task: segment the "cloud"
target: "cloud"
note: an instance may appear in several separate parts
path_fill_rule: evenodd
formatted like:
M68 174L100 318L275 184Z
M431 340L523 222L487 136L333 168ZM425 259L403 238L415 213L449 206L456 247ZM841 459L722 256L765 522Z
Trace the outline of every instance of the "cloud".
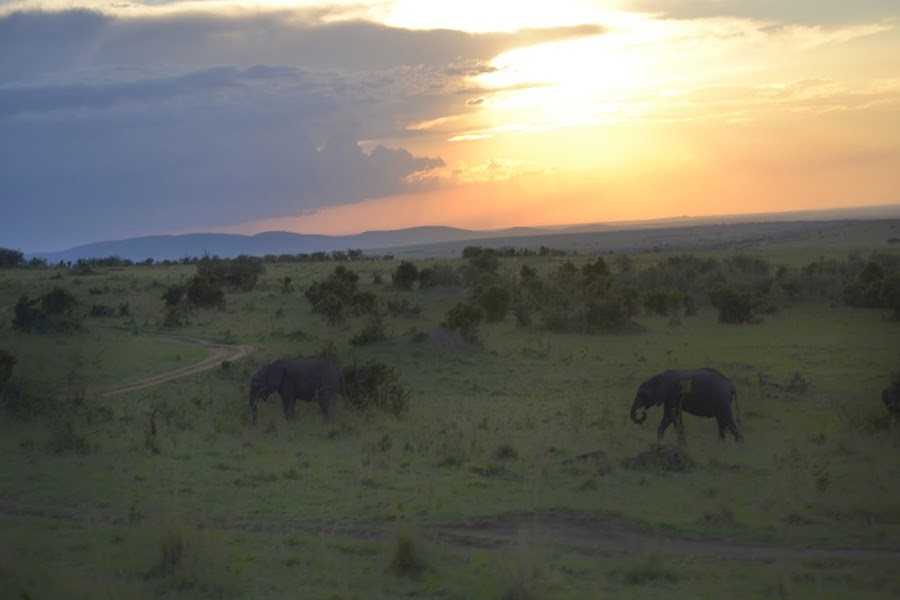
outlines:
M599 26L566 27L508 33L475 34L446 30L420 31L393 28L364 21L334 21L313 10L194 12L105 13L85 10L12 12L0 17L0 162L4 167L0 188L5 207L0 233L3 243L31 251L53 250L87 242L181 229L231 226L249 220L299 215L329 206L418 191L440 180L426 174L445 165L439 156L416 156L404 149L379 146L378 139L406 139L419 134L409 124L442 118L466 107L459 93L473 76L491 71L490 59L508 49L537 42L599 34ZM373 151L364 154L356 140L376 140Z
M751 2L744 0L625 0L622 4L626 9L657 14L668 18L683 19L693 19L713 17L739 17L770 21L774 20L783 23L828 25L866 23L895 19L897 15L896 0L855 0L851 2L828 2L820 0L755 0Z

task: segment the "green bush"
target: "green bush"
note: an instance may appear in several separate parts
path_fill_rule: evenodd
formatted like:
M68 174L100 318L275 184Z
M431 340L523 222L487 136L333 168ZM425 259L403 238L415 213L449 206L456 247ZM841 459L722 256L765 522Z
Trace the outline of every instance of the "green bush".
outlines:
M179 305L185 293L185 287L175 284L171 284L162 295L161 298L167 307L173 307Z
M191 306L202 308L223 308L224 304L224 292L218 277L212 274L202 275L197 274L190 281L187 288L187 298Z
M321 314L333 312L334 306L318 306L330 296L334 296L344 306L353 306L353 299L358 290L359 275L354 271L339 264L325 280L315 281L305 290L304 295L313 307L314 312ZM333 300L329 300L328 303L334 304Z
M0 268L7 268L16 267L24 263L24 254L20 251L2 247L0 247Z
M499 322L504 319L509 309L511 301L511 295L506 289L498 286L491 286L478 295L477 301L484 313L485 322Z
M383 316L379 314L371 314L366 320L363 328L352 337L348 342L352 345L361 345L378 342L383 340L387 337L383 321Z
M751 322L753 318L753 304L749 293L739 291L732 287L718 286L709 292L710 300L712 304L719 312L718 320L721 322L738 324Z
M49 315L71 315L77 303L77 301L73 294L64 288L56 286L49 292L40 298L43 312Z
M458 331L463 338L470 342L476 342L478 338L479 326L484 317L484 313L480 307L469 302L459 302L450 309L446 313L442 326L450 330Z
M202 257L197 264L197 275L206 278L214 277L219 281L230 287L248 291L254 288L259 278L265 271L265 266L260 258L247 255L241 255L232 259L223 259L216 257Z
M419 276L419 272L416 266L412 263L408 261L402 261L400 265L396 268L392 274L392 282L394 287L399 290L408 291L412 289Z
M0 392L4 388L6 383L10 380L14 366L18 361L12 353L4 349L0 349Z
M332 325L343 322L346 318L345 314L343 301L335 294L328 294L313 307L313 312L322 315Z
M75 297L66 289L59 287L54 287L49 293L37 298L30 298L26 295L21 296L14 307L13 327L22 331L67 330L79 327L78 320L73 317L74 308L77 304Z
M678 313L684 304L685 295L678 290L671 288L664 288L660 287L644 294L643 299L644 308L650 313L673 318L678 317Z
M393 367L381 361L370 361L361 366L354 365L343 368L343 374L345 390L344 395L349 405L358 409L374 408L398 416L402 415L408 408L409 398L409 393L401 383L398 371Z

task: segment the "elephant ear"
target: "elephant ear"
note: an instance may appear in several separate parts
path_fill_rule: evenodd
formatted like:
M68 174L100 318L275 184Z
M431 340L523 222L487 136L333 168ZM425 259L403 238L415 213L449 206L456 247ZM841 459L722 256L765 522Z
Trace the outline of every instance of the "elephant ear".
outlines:
M653 404L657 406L663 405L669 393L667 379L662 375L656 375L648 382L650 391L649 397L653 398Z
M264 376L264 381L266 389L270 391L275 391L280 389L285 372L285 367L278 362L274 362L266 368Z

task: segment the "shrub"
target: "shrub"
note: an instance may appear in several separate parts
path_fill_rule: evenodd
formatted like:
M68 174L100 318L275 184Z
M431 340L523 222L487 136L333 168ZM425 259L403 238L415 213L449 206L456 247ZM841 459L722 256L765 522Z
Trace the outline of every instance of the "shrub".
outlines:
M49 315L71 315L77 301L73 294L64 288L56 286L41 298L41 303L43 312Z
M418 280L419 274L417 267L412 263L408 261L402 261L400 265L396 268L392 274L392 280L393 286L397 289L405 291L411 290L416 281Z
M406 298L396 297L386 299L385 305L389 313L395 317L413 317L421 314L421 307L419 303L413 304Z
M478 306L468 302L460 302L455 305L446 313L442 326L448 329L458 331L463 338L470 342L476 342L478 338L478 333L479 325L483 319L484 315L482 309Z
M498 322L504 319L509 309L511 301L511 295L506 289L498 286L492 286L478 295L478 303L484 313L485 322Z
M241 255L232 259L224 259L206 256L200 259L197 264L197 276L209 278L214 277L228 286L247 291L253 290L259 278L265 271L265 266L260 258L247 255Z
M383 316L379 314L372 314L366 321L363 328L352 337L349 342L352 345L362 345L377 342L386 339L386 333L383 321Z
M408 409L409 393L402 385L399 380L399 374L395 368L380 361L370 361L362 366L348 366L343 369L345 391L344 395L349 405L359 409L373 408L399 416Z
M313 312L324 316L330 324L336 324L345 321L344 304L338 296L334 294L329 294L314 306Z
M224 292L218 277L212 274L204 275L197 275L193 277L188 284L187 293L188 300L192 306L203 308L222 308L224 305Z
M374 293L366 291L367 292L356 292L353 296L351 300L354 314L374 314L378 312L378 298Z
M669 317L676 316L683 303L683 295L676 289L660 287L644 294L643 299L644 307L649 313Z
M333 296L340 301L341 306L352 306L354 296L357 292L359 276L356 272L340 264L325 280L313 282L305 291L304 295L313 307L314 312L321 314L333 313L334 307L323 306L319 307L319 304L326 300L329 296ZM334 300L329 300L330 304L334 304Z
M18 266L24 262L24 254L20 251L2 247L0 247L0 268L9 268Z
M4 349L0 349L0 391L4 388L6 383L10 380L14 366L18 361L12 353Z
M40 300L39 298L31 299L26 295L22 295L17 302L14 308L14 316L12 323L14 328L25 331L30 331L33 326L42 316L40 309L36 306Z
M32 299L25 295L21 296L14 307L14 316L12 323L14 328L28 332L34 330L66 330L78 327L78 321L73 318L72 314L77 301L73 295L64 288L56 287L42 297Z
M843 291L844 302L856 306L872 308L881 307L881 289L885 274L883 267L875 261L869 260L852 281L847 284Z
M91 310L91 316L103 317L114 316L116 313L116 309L111 306L103 304L93 304Z
M450 287L459 285L460 279L456 270L448 263L440 262L435 264L430 268L424 268L419 271L419 286L424 289L442 286Z
M732 287L718 286L709 292L710 300L712 304L719 312L718 321L726 323L733 323L737 324L750 322L753 317L753 309L752 300L749 293L739 291Z
M178 305L181 301L185 293L185 289L183 286L172 284L166 290L161 297L167 307L173 307Z

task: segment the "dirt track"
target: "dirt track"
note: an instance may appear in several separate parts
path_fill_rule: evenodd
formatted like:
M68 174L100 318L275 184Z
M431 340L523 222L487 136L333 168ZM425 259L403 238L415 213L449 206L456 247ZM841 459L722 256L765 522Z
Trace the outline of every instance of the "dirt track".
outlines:
M613 516L581 514L563 511L545 511L532 513L516 513L467 521L423 524L417 527L425 537L438 546L461 548L500 549L531 543L550 545L567 554L589 556L652 552L685 556L744 560L785 558L790 559L829 558L900 561L900 550L827 547L807 547L770 543L756 543L717 539L700 539L659 532ZM393 525L389 522L361 523L341 523L250 517L218 521L210 527L221 530L282 534L298 534L336 540L379 541L386 539ZM126 517L97 506L61 505L35 506L31 503L0 495L0 518L29 518L76 523L104 523L122 525L127 523ZM195 523L201 528L206 526L201 516Z
M248 355L254 348L249 345L230 345L197 338L167 335L159 335L158 337L182 343L186 343L209 349L213 352L209 357L187 366L175 370L111 388L100 393L100 397L108 397L123 394L212 369L219 365L225 360L234 362Z

